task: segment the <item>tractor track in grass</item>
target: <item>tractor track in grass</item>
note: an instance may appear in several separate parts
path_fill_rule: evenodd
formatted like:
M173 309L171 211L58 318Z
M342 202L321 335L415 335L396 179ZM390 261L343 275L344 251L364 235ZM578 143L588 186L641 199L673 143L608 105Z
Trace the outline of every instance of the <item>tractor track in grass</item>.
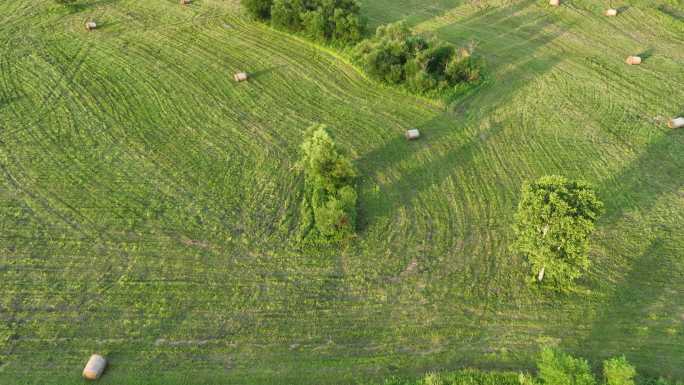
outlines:
M266 373L277 379L304 373L301 383L324 383L359 375L378 378L398 367L405 374L464 365L507 367L528 364L537 340L552 339L576 348L596 329L591 343L617 345L630 354L628 336L611 336L596 308L624 285L622 279L641 250L636 233L662 238L676 251L675 220L658 218L668 205L678 211L672 185L659 177L647 190L656 196L645 198L635 183L650 180L646 170L674 158L681 148L677 134L661 129L656 117L677 109L680 75L668 73L681 64L677 29L657 24L668 17L636 7L613 19L593 17L584 6L549 11L530 2L476 10L468 4L429 1L432 7L414 19L420 30L459 44L473 37L490 64L491 83L448 108L377 85L327 50L240 18L230 3L208 0L186 8L162 0L102 2L75 15L31 12L27 0L16 0L3 20L11 25L0 33L3 53L0 67L0 122L8 122L2 133L2 208L0 244L0 279L2 323L12 319L12 356L2 372L31 381L80 371L81 360L95 347L112 354L113 366L103 380L117 381L123 373L179 373L222 372L229 383L261 378ZM562 172L600 184L600 193L620 198L595 236L596 267L583 284L597 292L560 299L540 297L521 284L520 258L508 253L511 220L521 183L542 174ZM300 196L300 177L293 168L304 130L312 123L326 123L339 142L351 151L362 172L359 190L362 225L354 245L342 250L304 251L293 242ZM650 352L677 357L676 335L666 344L659 331L641 338L640 362L657 367ZM623 55L651 47L655 52L641 67L625 67ZM629 330L641 316L634 305L618 313L622 330ZM407 127L419 127L425 138L408 144L401 136ZM88 34L81 25L85 17L101 21L101 28ZM232 74L241 69L253 75L248 83L233 83ZM669 320L679 306L676 299L657 316ZM403 5L374 0L363 7L386 9ZM51 362L47 367L29 372L20 363ZM594 37L614 33L610 43ZM668 302L655 296L650 307ZM619 259L624 269L607 268ZM371 19L387 21L389 11Z

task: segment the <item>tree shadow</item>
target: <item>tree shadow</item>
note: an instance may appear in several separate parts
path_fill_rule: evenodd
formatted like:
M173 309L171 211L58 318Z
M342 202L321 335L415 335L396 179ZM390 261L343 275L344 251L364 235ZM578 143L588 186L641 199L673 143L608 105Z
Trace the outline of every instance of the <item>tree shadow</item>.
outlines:
M390 10L385 5L380 2L376 5L371 2L363 5L364 15L368 20L368 27L369 33L373 33L377 27L383 24L393 23L404 20L411 26L414 26L428 20L442 15L450 10L463 4L465 0L394 0L395 2ZM407 9L412 11L409 13L392 13L391 10L401 10Z
M470 93L456 101L447 111L418 127L425 136L416 142L407 142L400 134L364 156L359 163L363 175L375 175L395 167L398 176L389 182L383 183L376 178L367 178L361 188L359 215L359 226L361 231L375 221L388 216L399 207L410 207L416 196L468 166L474 155L503 129L503 124L490 117L492 111L509 98L532 79L549 71L561 61L560 57L554 56L537 59L532 54L558 37L566 30L568 26L559 25L548 19L541 19L535 14L519 14L534 1L525 1L500 9L479 11L471 18L436 31L442 37L457 36L466 31L487 29L499 25L491 32L493 40L505 35L511 47L503 52L484 52L484 56L497 55L498 59L486 68L494 76L475 93ZM428 162L419 162L422 153L442 154L430 157ZM479 125L486 127L478 132L463 130L464 125L471 128ZM518 26L515 34L506 32L510 26ZM552 25L559 27L550 33L545 29ZM498 81L506 83L504 88Z
M675 193L681 190L684 185L683 171L684 167L684 157L680 155L684 152L684 139L681 131L669 131L646 148L642 155L616 177L603 183L598 190L603 197L606 207L605 215L601 218L599 225L603 227L611 226L623 217L625 212L635 209L645 210L656 201L660 195Z
M662 239L654 239L644 253L636 258L629 271L617 286L613 295L599 307L598 319L593 322L590 333L580 344L583 356L591 360L598 370L601 361L616 356L625 354L631 362L635 363L640 374L653 377L664 376L682 376L679 359L684 353L684 349L681 344L671 343L677 334L682 332L682 317L684 317L684 298L681 294L684 287L681 277L684 272L681 263L675 262L674 248L669 248Z
M673 7L666 4L661 4L657 9L661 12L671 17L676 20L680 21L684 21L684 11L679 10L674 8Z
M79 2L63 4L68 9L70 14L78 13L102 6L110 5L111 4L120 2L122 0L100 0L96 1Z
M672 374L681 375L681 368L677 368L677 360L684 352L681 345L664 343L682 330L669 329L676 334L671 337L663 336L664 325L653 318L653 312L664 314L668 320L684 319L684 282L681 278L684 273L684 265L678 261L682 254L677 255L678 245L669 239L663 239L661 235L672 231L665 223L656 229L658 236L641 255L633 259L627 268L629 272L619 280L613 292L607 300L595 307L601 312L591 324L589 335L579 344L582 354L598 362L611 356L625 354L636 364L641 373L656 376ZM614 178L606 181L598 188L606 205L606 213L598 223L601 228L611 228L621 221L628 221L624 225L629 227L629 219L624 217L631 211L650 212L661 196L684 194L684 156L684 137L682 133L670 131L648 146L641 156ZM600 262L605 266L597 266L598 270L611 271L615 268L606 264L614 263L613 259ZM638 234L637 237L646 237L648 234Z

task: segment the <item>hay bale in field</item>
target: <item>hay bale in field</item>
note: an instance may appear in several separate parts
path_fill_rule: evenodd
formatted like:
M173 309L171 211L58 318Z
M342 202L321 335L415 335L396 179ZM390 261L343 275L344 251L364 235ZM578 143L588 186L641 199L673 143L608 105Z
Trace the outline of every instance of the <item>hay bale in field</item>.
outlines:
M419 138L420 137L420 133L418 129L410 129L406 131L405 135L408 140L414 140Z
M626 59L626 63L630 65L640 65L642 62L642 58L639 56L630 56Z
M549 0L549 5L554 6L560 6L560 0Z
M97 354L93 354L88 361L83 371L83 378L90 380L97 380L102 374L107 364L107 362L105 358Z
M542 282L543 279L545 274L545 267L542 267L538 274L537 278L538 282Z
M237 82L247 81L249 77L249 75L245 72L239 72L234 75L234 80Z
M85 26L88 31L93 30L97 28L97 26L96 22L92 21L89 21L85 23Z
M618 10L612 8L605 11L605 15L610 17L615 16L617 16L618 12Z
M680 128L684 127L684 117L677 117L679 118L674 118L669 120L668 125L671 128Z

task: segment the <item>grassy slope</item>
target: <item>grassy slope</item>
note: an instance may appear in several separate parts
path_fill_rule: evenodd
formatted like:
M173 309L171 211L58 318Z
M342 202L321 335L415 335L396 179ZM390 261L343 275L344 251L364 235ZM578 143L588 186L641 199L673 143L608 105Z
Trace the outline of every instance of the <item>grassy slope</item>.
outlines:
M77 383L85 357L95 350L107 354L113 363L102 383L206 383L336 383L394 373L412 375L430 368L480 367L527 367L539 342L551 342L595 360L623 352L645 373L683 377L684 321L684 145L681 132L663 129L664 117L684 112L681 1L635 2L618 18L604 19L596 2L576 0L559 9L546 9L544 1L489 1L491 9L456 0L366 0L364 6L373 24L407 18L420 30L459 43L473 39L490 64L491 83L447 109L385 89L379 89L342 61L305 43L236 18L234 2L204 0L184 9L172 1L98 1L70 15L48 1L11 0L0 15L0 230L0 383ZM516 259L506 251L518 189L523 180L554 172L593 181L609 205L593 243L594 265L580 292L559 299L530 292L522 285ZM353 148L364 177L360 189L362 223L358 243L344 251L300 252L291 242L297 212L299 179L292 169L304 129L313 122L326 122L345 147ZM400 136L406 127L421 127L426 140L407 144ZM625 55L647 51L650 56L641 68L622 65ZM257 74L248 84L232 84L230 74L244 68ZM88 34L81 28L86 16L103 22L103 29Z

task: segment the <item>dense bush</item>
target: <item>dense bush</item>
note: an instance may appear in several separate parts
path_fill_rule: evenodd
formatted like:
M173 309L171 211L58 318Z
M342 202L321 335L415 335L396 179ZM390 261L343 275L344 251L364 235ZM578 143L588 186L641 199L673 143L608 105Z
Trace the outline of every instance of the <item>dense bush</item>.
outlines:
M301 32L313 39L320 41L345 44L355 43L362 39L366 24L360 16L360 4L355 0L241 0L243 5L252 16L262 20L270 19L273 26L293 32Z
M301 147L301 154L300 167L304 172L305 182L305 195L302 207L300 230L303 237L319 236L327 240L341 240L353 234L355 227L357 194L355 188L355 181L357 174L350 160L342 154L326 130L324 126L314 126L309 131L306 138Z
M544 282L549 282L559 289L567 289L572 283L590 264L588 256L588 237L594 229L594 225L602 211L603 205L589 186L583 182L571 181L559 176L547 176L531 183L527 183L523 186L522 195L516 216L515 232L517 238L513 246L514 250L526 256L533 272L536 276L543 269Z
M363 41L354 48L353 59L374 78L390 84L406 84L413 92L425 92L433 90L446 90L459 84L479 81L481 64L472 54L471 50L463 48L459 49L448 43L434 39L428 39L414 34L403 21L382 26L378 28L374 37Z
M553 348L544 348L538 358L537 363L538 372L536 376L529 373L486 371L471 369L460 370L451 372L431 372L418 379L411 379L396 377L386 378L383 385L596 385L597 381L591 371L588 362L581 358L576 358ZM623 356L604 361L604 375L606 379L606 385L624 385L633 384L636 372ZM656 379L642 378L638 385L684 385L680 382L672 382L662 378Z
M603 372L606 385L635 385L634 377L636 376L636 369L627 360L624 356L623 356L610 359L603 362Z
M596 381L591 371L588 363L585 359L573 357L556 349L544 348L537 363L538 371L538 377L544 385L595 385Z
M255 18L261 20L266 20L270 19L271 15L271 8L273 5L273 0L241 0L242 5L244 6L249 14Z

